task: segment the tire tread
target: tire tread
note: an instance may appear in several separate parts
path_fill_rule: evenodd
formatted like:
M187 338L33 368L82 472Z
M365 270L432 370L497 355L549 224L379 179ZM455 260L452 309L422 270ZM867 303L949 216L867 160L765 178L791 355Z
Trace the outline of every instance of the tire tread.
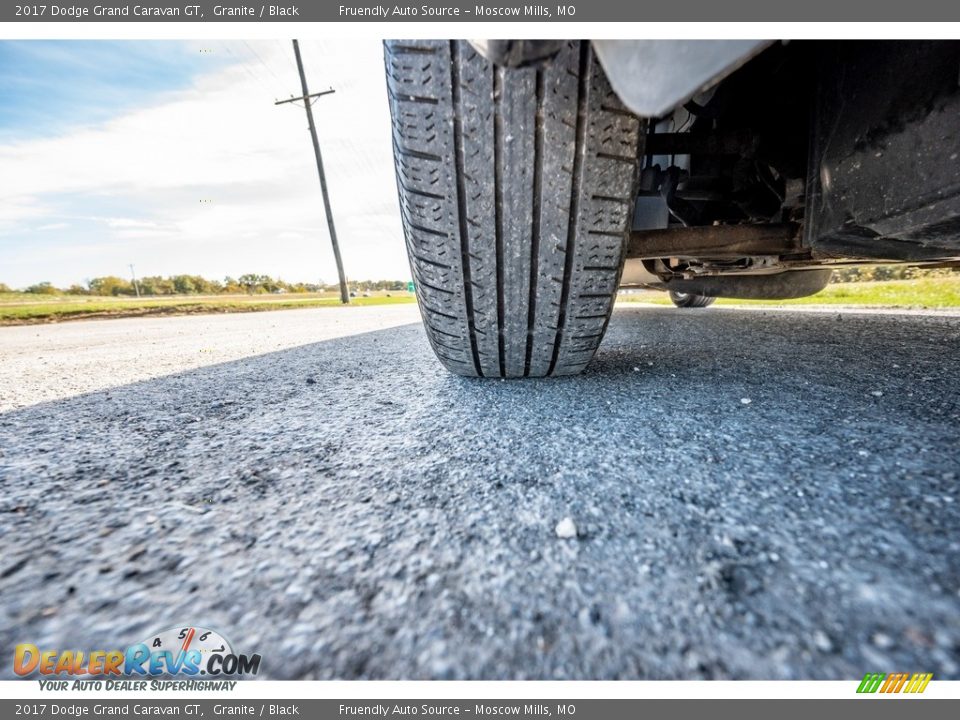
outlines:
M576 374L586 366L599 345L611 313L619 281L634 194L642 122L620 104L587 42L572 41L544 68L496 69L465 41L386 41L385 60L400 204L406 244L428 337L443 364L458 375L508 377Z

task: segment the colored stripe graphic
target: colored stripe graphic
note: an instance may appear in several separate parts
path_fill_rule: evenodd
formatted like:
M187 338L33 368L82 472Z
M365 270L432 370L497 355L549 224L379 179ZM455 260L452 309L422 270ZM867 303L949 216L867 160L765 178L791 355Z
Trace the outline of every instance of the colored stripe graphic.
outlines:
M866 673L860 685L857 690L857 693L875 693L884 679L886 674L880 673Z
M891 693L898 692L902 683L906 680L906 673L892 673L888 675L886 680L880 690L881 693Z
M918 694L923 693L932 678L932 673L893 673L889 674L879 673L866 673L857 689L856 693L874 693L878 692L887 694L904 693Z
M927 685L932 678L932 673L922 674L924 673L915 673L904 692L911 693L923 693Z

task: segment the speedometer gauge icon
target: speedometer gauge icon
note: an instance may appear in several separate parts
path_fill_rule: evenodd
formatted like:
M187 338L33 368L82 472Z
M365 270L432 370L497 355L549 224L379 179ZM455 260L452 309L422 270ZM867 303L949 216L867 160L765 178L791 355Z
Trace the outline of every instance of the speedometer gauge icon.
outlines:
M214 654L234 654L230 644L218 631L198 626L181 626L168 629L158 633L148 638L144 642L152 652L170 651L174 656L190 651L199 651L204 659Z

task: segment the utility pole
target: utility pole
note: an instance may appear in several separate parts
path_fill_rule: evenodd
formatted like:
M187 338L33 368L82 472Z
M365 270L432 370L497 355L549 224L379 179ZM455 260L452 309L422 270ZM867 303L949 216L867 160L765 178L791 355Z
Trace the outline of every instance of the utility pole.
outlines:
M138 300L141 296L141 294L138 282L135 273L133 264L128 265L130 266L131 274L136 293Z
M349 304L349 295L332 214L320 148L312 111L312 98L334 93L332 88L322 92L310 94L309 91L299 48L298 41L294 38L293 45L301 83L302 96L276 102L275 105L303 100L314 150L327 222L338 273L342 304Z

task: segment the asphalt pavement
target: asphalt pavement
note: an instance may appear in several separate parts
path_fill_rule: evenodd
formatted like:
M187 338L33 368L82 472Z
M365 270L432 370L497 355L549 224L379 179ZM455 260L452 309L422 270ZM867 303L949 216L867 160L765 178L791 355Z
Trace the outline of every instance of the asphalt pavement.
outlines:
M617 309L597 358L580 377L525 381L469 380L450 375L435 363L413 306L307 310L227 316L120 320L0 329L0 654L2 677L10 677L13 644L27 642L50 648L119 649L166 628L190 623L219 630L238 651L263 655L262 676L273 678L613 679L634 678L859 679L866 672L933 672L936 679L960 676L960 316L630 306Z

